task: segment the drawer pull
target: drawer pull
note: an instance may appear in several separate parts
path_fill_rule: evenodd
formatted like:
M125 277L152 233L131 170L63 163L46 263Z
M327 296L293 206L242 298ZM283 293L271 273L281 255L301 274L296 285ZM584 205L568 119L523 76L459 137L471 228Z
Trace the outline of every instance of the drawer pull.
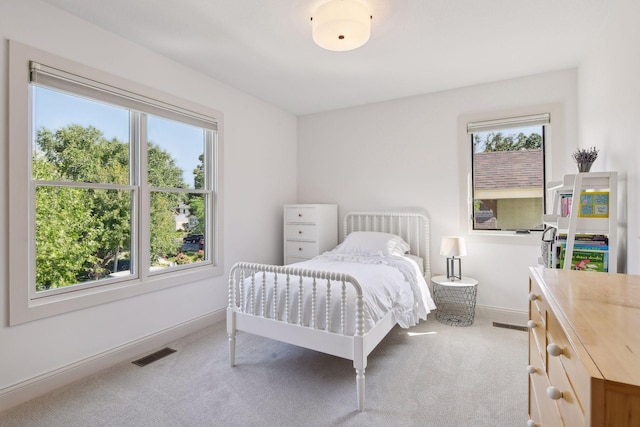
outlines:
M536 372L536 368L534 366L530 365L528 365L527 368L527 373L531 375L531 374L535 374Z
M298 234L302 234L302 230L300 230L299 229Z
M527 422L527 427L537 427L538 425L533 420L529 419Z
M300 217L301 219L302 215L301 212L300 214L299 212L298 217Z
M547 346L547 352L552 356L557 357L563 354L563 352L562 348L558 345L554 343L552 343Z
M553 386L551 386L547 388L546 392L548 397L553 400L558 400L562 398L563 397L563 393L557 388Z
M299 251L303 251L303 248L299 247L301 248L298 248Z
M537 325L537 323L532 320L529 320L527 323L527 327L530 329L534 329Z
M530 301L534 301L538 299L538 296L532 292L530 294L529 292L528 299Z

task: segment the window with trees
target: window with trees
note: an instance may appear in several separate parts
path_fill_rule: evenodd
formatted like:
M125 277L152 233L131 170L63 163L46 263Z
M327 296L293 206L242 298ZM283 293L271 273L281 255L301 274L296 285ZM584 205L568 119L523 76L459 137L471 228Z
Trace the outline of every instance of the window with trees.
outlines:
M542 230L545 201L544 185L545 181L545 127L549 122L549 114L542 114L514 118L468 123L467 128L472 148L472 187L473 199L472 220L473 230L525 231Z
M27 168L13 167L10 171L12 236L27 236L26 242L16 242L14 257L18 262L12 265L11 322L15 323L220 274L220 255L218 251L218 113L21 45L11 44L11 105L25 103L27 116L11 120L12 161ZM61 307L52 310L53 301Z

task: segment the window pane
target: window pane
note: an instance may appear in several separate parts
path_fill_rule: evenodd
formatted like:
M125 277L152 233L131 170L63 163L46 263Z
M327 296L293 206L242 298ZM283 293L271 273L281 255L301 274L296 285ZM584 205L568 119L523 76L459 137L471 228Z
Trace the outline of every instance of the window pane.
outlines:
M48 186L37 186L36 194L36 290L41 291L94 281L107 278L132 274L133 267L130 259L131 237L130 215L133 193L128 190L109 190Z
M160 187L189 188L204 189L204 170L203 166L204 154L204 129L153 116L148 116L148 181L151 186Z
M474 199L473 218L474 229L489 230L543 230L542 220L544 209L544 135L543 126L528 127L472 133L473 155L473 195Z
M34 166L33 179L52 179L64 181L121 184L128 185L130 180L129 165L129 111L125 109L38 86L33 86L33 124L33 163L42 158L52 165L55 173L51 178L38 177Z
M205 211L205 196L201 194L192 194L165 192L151 192L150 246L151 264L151 271L174 266L205 261L207 251L205 243L206 230Z

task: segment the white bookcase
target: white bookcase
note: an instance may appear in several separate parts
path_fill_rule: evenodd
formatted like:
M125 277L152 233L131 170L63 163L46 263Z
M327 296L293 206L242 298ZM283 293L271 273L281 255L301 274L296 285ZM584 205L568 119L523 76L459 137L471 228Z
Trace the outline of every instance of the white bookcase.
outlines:
M551 183L548 189L552 207L551 213L544 216L545 225L557 228L557 236L566 234L566 241L563 264L563 269L571 269L574 252L576 245L576 236L593 235L605 235L608 239L608 272L613 273L617 272L618 241L617 236L617 172L595 172L591 173L580 173L573 175L565 175L561 183ZM599 205L594 201L596 196L607 194L608 203ZM564 206L562 201L570 199L570 205ZM552 251L556 252L555 244ZM569 210L568 214L565 209Z
M284 206L284 263L289 264L304 261L332 249L337 245L338 237L338 212L336 204L293 204Z

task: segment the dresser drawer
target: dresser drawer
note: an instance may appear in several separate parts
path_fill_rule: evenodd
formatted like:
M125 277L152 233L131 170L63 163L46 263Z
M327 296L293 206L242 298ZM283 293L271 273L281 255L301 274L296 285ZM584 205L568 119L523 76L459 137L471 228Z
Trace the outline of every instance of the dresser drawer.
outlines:
M573 389L573 391L583 412L586 412L590 406L590 399L591 389L590 391L591 378L584 365L579 359L574 348L571 345L555 316L549 314L547 328L549 332L550 339L550 343L554 343L562 349L562 354L556 358L559 360Z
M285 235L287 240L303 240L316 242L318 238L318 230L316 225L300 224L287 224L285 227Z
M316 243L311 242L287 241L286 244L286 254L285 258L291 258L291 257L308 259L312 258L318 254L318 247Z
M529 404L530 414L536 424L544 426L562 426L559 411L556 402L547 396L546 391L550 384L546 372L545 365L537 351L530 347L530 365L535 368L535 372L529 374Z
M316 208L312 207L300 207L296 206L294 207L287 207L286 210L285 219L287 223L315 223L317 220L317 212Z
M556 401L560 414L565 426L581 426L585 425L585 418L584 413L579 403L569 379L566 374L561 362L561 356L555 357L549 355L548 360L548 374L550 384L562 393L562 397Z
M541 313L532 306L530 316L530 320L528 324L530 337L530 344L531 348L535 347L537 349L539 357L541 358L544 364L546 361L546 335L545 324L542 319Z
M539 313L540 318L543 323L543 327L546 327L546 312L548 309L547 303L544 295L535 281L530 281L530 295L529 293L530 308L531 312L536 311Z

